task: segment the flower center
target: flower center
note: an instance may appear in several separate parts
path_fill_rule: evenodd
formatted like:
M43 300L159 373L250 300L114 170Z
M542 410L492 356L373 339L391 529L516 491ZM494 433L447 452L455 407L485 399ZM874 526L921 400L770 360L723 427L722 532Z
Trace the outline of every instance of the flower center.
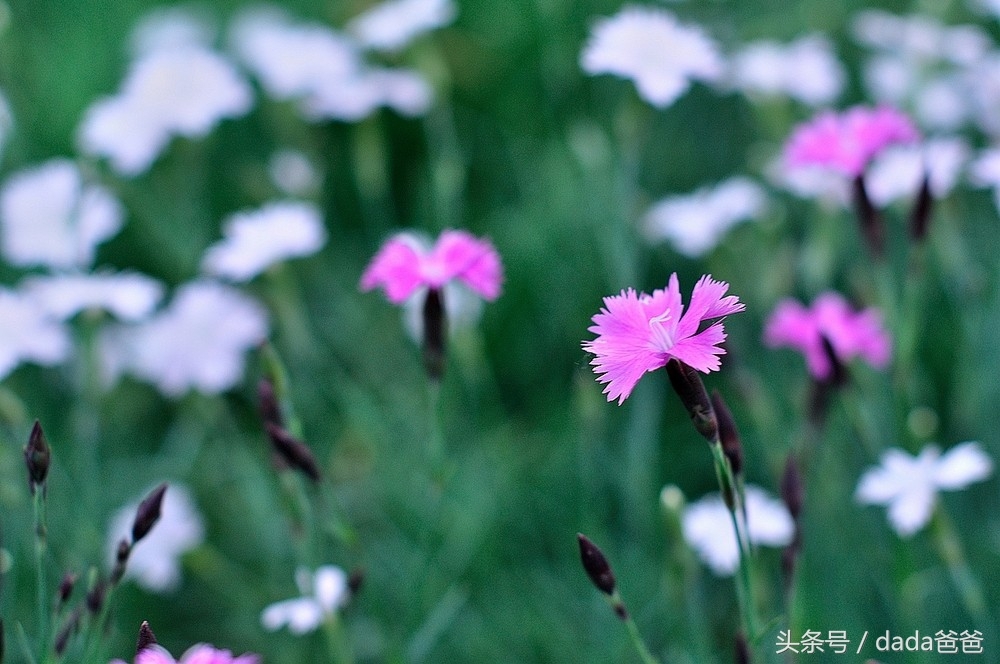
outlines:
M669 351L675 344L674 334L676 330L676 325L671 324L672 319L669 308L661 314L650 319L649 324L651 336L651 343L656 350L663 352Z

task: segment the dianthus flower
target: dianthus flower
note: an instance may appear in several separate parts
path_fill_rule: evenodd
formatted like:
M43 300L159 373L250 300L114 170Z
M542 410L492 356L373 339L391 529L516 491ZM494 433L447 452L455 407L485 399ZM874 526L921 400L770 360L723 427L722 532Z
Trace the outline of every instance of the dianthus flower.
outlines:
M442 233L433 247L429 248L411 233L401 233L389 239L377 253L361 277L360 286L364 292L381 286L392 303L401 304L422 286L436 291L452 280L457 280L485 299L492 301L499 296L502 279L502 268L499 255L488 240L479 239L464 231L448 229Z
M153 644L147 647L136 655L135 664L259 664L260 660L259 656L254 654L246 654L235 657L230 651L218 649L206 644L198 644L188 649L179 660L175 660L169 652L161 646ZM114 660L109 664L127 664L121 660Z
M764 335L765 343L771 347L787 346L800 350L805 356L809 371L816 379L825 380L832 376L834 369L823 344L823 338L827 340L838 360L845 362L860 356L875 368L882 368L888 363L891 353L891 339L882 326L881 316L878 310L872 308L854 312L844 297L834 292L825 292L817 297L809 309L794 300L786 299L779 302L766 324Z
M796 127L793 131L785 147L784 156L789 166L821 166L853 178L861 175L871 160L885 148L893 144L914 142L919 138L918 132L911 120L904 114L890 107L873 108L861 106L855 106L839 114L829 111L820 114L811 120Z
M929 520L936 502L937 492L941 490L957 490L985 479L992 473L993 462L978 442L964 442L941 454L941 449L934 445L928 445L916 457L898 448L891 448L883 453L880 465L867 470L860 479L855 496L860 503L886 505L890 522L900 536L907 537L921 529Z
M347 603L351 593L348 575L339 567L331 565L325 565L318 568L314 573L305 568L299 568L296 573L296 581L302 596L277 602L269 605L262 611L261 618L263 626L271 632L287 626L290 632L299 635L315 630L327 619L335 615L336 611Z
M687 311L682 304L678 279L676 273L670 276L667 288L655 290L652 295L637 292L633 289L624 290L618 295L604 298L604 308L592 318L594 325L587 329L597 335L595 339L582 342L584 350L597 356L591 361L599 382L608 384L604 390L609 402L616 399L622 404L644 373L663 367L672 358L704 373L720 369L719 356L727 352L719 345L727 338L722 322L716 322L699 331L702 322L743 311L745 307L736 296L724 296L729 287L728 283L714 280L710 275L703 276L694 287Z

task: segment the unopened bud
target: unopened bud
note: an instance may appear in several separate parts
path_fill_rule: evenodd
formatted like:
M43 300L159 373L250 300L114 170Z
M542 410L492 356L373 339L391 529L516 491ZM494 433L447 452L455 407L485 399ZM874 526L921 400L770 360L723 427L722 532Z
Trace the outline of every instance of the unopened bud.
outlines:
M144 650L157 643L156 637L150 627L148 621L143 621L140 627L137 640L136 655L138 655Z
M264 423L272 423L278 426L283 426L283 420L280 407L273 384L270 380L263 378L258 383L258 406L260 415Z
M81 607L78 605L65 623L56 634L54 645L54 651L57 656L62 656L66 651L70 638L78 631L81 618Z
M63 606L70 598L75 587L77 579L77 575L70 572L65 573L60 582L58 592L59 607Z
M794 521L798 521L802 508L804 497L804 491L801 476L796 458L793 456L789 456L786 462L781 482L781 497Z
M880 213L875 207L868 194L864 180L864 175L860 174L854 179L853 188L855 209L862 235L874 256L881 257L885 250L885 233Z
M425 368L430 378L436 381L441 379L444 369L446 341L446 314L441 290L434 288L429 288L426 294L422 313L423 329L423 351Z
M734 653L734 660L736 664L750 664L751 660L751 654L749 644L745 635L742 631L736 633Z
M31 492L35 493L37 487L42 486L43 491L51 460L51 450L38 420L36 420L32 428L27 446L23 450L28 473Z
M915 242L921 242L926 235L928 230L933 209L934 200L930 188L929 174L925 174L910 214L910 222L909 224L910 236Z
M107 588L106 582L102 578L97 577L93 585L87 594L85 600L86 608L94 615L98 615L103 607Z
M154 489L138 506L132 529L132 545L138 542L147 535L160 518L163 499L168 485L164 483Z
M4 623L2 618L0 618L0 664L2 664L4 657L5 648L4 627Z
M269 422L264 425L268 435L274 449L288 465L301 471L317 483L321 477L320 470L312 451L305 443L297 439L282 428Z
M710 399L700 376L696 370L680 361L672 358L665 364L672 387L679 397L697 431L709 442L714 442L718 435L718 425L715 413Z
M353 598L360 590L363 586L366 574L364 568L355 568L348 576L347 586L349 591L349 596Z
M741 474L743 466L743 455L741 439L730 410L719 392L713 389L712 396L712 403L718 425L718 433L724 454L728 460L733 474L737 476Z
M110 577L110 583L113 587L120 582L126 570L128 560L130 556L132 547L127 539L120 540L116 550L116 561Z
M615 592L616 582L613 572L604 554L592 541L582 534L577 534L582 566L596 588L610 597Z

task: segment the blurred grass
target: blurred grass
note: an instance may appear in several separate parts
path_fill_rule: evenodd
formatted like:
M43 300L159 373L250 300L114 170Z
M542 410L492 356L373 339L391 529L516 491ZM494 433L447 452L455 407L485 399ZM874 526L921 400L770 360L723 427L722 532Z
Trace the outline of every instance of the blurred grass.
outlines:
M703 271L730 282L749 310L728 321L730 355L724 371L706 381L726 394L745 438L749 480L775 490L785 456L795 441L808 387L801 360L788 351L762 351L759 332L775 300L787 294L808 298L827 286L873 298L871 267L845 213L821 220L814 206L785 200L757 227L741 228L705 262L644 245L633 223L649 201L742 171L758 150L776 147L801 110L778 109L782 122L764 116L742 98L697 87L665 112L640 107L629 84L610 77L586 78L576 62L593 16L613 14L620 3L560 0L491 2L461 1L458 20L406 56L438 73L439 101L426 120L406 120L384 113L357 125L300 125L291 109L262 99L248 117L225 123L203 142L175 141L150 172L134 180L103 179L120 195L130 214L123 233L100 249L99 263L134 268L176 285L196 276L199 258L227 214L275 196L265 177L266 159L277 146L294 146L319 160L330 240L325 250L250 285L272 313L273 342L288 365L293 401L333 488L336 506L358 535L351 545L328 541L322 561L366 569L365 587L343 616L361 662L633 662L626 635L579 569L573 535L582 530L603 547L616 568L623 594L653 650L677 661L729 661L735 608L731 584L700 568L690 590L697 606L684 606L657 497L663 484L675 483L693 500L716 486L709 456L659 373L646 377L623 407L605 404L579 344L602 297L627 286L656 289L676 270L686 292ZM55 453L50 499L52 568L82 570L104 558L103 532L110 513L157 480L183 480L192 486L207 520L207 543L186 558L184 585L174 595L154 596L127 584L114 596L112 653L129 655L139 621L149 619L162 643L177 653L198 640L263 653L268 663L322 661L323 637L263 633L258 614L265 604L294 595L291 528L255 412L253 385L260 369L252 363L245 386L219 398L162 399L148 386L127 380L102 397L96 411L101 457L99 477L75 477L71 370L22 368L3 385L23 401L23 413L8 419L0 459L3 540L16 562L3 581L0 610L5 619L33 614L29 506L19 451L33 418L42 419ZM835 402L808 481L806 541L800 572L798 626L850 634L973 629L926 534L902 542L886 525L884 510L857 507L851 498L859 474L883 447L922 445L906 423L914 407L930 407L939 419L932 438L946 445L976 437L995 455L1000 448L994 414L1000 383L987 369L1000 364L990 331L1000 326L994 210L978 192L942 207L932 231L914 372L903 383L858 367L849 397ZM73 135L85 106L116 89L127 65L123 44L130 26L155 3L130 1L14 0L0 42L0 87L9 97L18 127L2 163L4 174L74 150ZM480 328L455 340L442 393L450 475L442 488L425 473L423 443L428 431L422 368L393 308L378 295L357 293L357 276L385 236L401 226L435 231L456 225L493 238L508 272L502 298L485 308ZM848 17L866 2L690 2L675 10L730 44L761 37L791 38L807 26L831 32L855 73L858 53L845 40ZM995 481L942 499L956 520L973 566L983 574L990 606L998 606L1000 587L989 575L998 552ZM283 2L295 15L340 23L363 3L309 3ZM759 562L771 607L780 607L776 551L762 551ZM212 3L220 25L243 2ZM75 510L80 495L93 497L94 512ZM997 661L994 631L982 661ZM910 4L880 3L900 12Z

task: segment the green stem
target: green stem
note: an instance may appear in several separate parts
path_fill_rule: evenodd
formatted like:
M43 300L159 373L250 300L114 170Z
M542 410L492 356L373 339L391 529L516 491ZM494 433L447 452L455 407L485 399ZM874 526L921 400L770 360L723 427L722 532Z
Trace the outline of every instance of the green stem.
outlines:
M625 625L631 641L644 664L659 664L659 662L652 654L646 645L632 617L629 613L623 621Z
M336 664L354 664L355 659L346 636L341 620L338 615L333 615L324 622L324 633L326 637L328 651L332 662Z
M933 518L933 529L934 539L942 559L946 565L962 603L970 615L978 624L981 631L988 634L995 623L987 607L981 585L969 565L953 522L943 507L939 502Z
M38 651L39 661L45 661L48 649L48 625L50 609L48 599L45 564L45 558L47 547L47 532L45 508L45 484L37 487L33 498L35 535L36 589L36 595L38 619L38 638L39 644Z
M426 454L428 466L433 476L439 479L443 478L445 459L445 450L440 397L441 386L438 380L430 379L426 382L428 386L427 395L427 405L428 433Z

